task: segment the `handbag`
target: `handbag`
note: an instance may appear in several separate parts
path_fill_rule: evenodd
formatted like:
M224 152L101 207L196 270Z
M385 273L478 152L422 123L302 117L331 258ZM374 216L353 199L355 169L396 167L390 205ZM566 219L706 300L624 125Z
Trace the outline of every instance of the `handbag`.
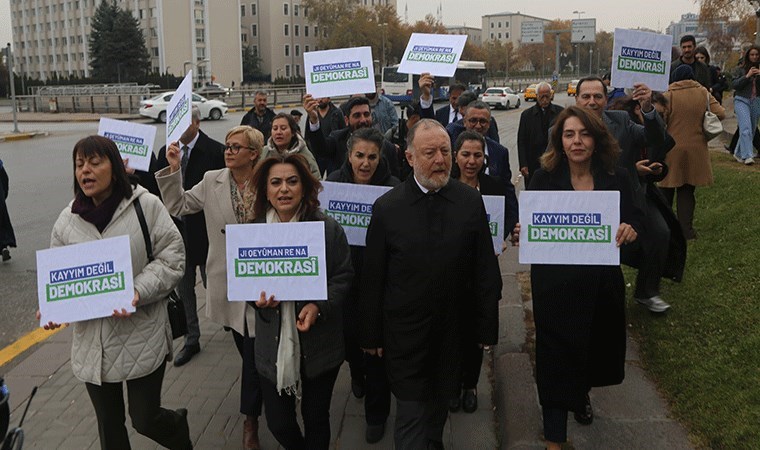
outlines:
M184 304L173 289L168 296L167 310L173 338L174 340L187 334L187 324ZM153 253L151 240L147 224L139 199L136 199L133 203L142 232L149 261L155 260Z
M703 133L708 142L709 141L720 135L723 131L723 126L719 118L715 114L711 112L710 107L710 95L708 91L706 101L707 99L706 110L703 120Z

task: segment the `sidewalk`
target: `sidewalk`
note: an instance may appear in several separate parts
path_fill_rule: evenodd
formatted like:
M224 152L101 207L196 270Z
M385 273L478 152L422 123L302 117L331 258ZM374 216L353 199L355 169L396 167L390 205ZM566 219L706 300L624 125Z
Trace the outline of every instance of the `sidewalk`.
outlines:
M499 258L504 286L500 310L500 342L485 358L479 386L479 409L473 414L457 413L451 415L445 429L445 445L447 449L544 449L540 409L528 347L532 322L532 303L521 298L517 273L529 269L516 262L517 252L511 249ZM24 402L34 385L40 386L37 395L33 400L24 426L26 437L25 448L98 449L97 426L93 410L83 384L73 377L69 362L72 328L67 328L42 343L24 360L5 375L11 392L12 426L16 425ZM168 408L188 407L191 436L197 449L241 449L243 417L238 413L239 397L240 359L230 335L206 319L200 303L201 342L202 350L188 365L178 368L168 365L163 388L163 403ZM593 389L591 395L596 417L592 426L579 426L569 415L568 432L572 449L691 449L686 431L669 416L666 403L641 367L636 344L629 339L625 382L619 386ZM334 390L331 409L332 447L339 449L393 449L392 426L395 410L393 405L384 439L379 444L369 445L364 442L363 403L351 396L348 369L344 363ZM156 449L156 445L129 428L133 449ZM263 449L279 448L261 418L261 434ZM199 303L206 297L200 284L197 289ZM175 351L181 348L181 340L176 340Z

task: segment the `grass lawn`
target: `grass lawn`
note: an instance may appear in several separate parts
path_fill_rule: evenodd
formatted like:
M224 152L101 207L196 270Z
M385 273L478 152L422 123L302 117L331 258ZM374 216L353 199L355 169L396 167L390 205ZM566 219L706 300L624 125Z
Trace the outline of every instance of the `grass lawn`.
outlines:
M653 315L632 300L633 287L628 289L628 319L640 340L644 363L670 402L674 415L688 427L698 447L720 449L760 449L760 166L740 166L728 153L711 153L715 182L712 187L696 188L697 202L694 225L699 239L689 242L685 276L682 283L663 281L662 296L673 307L664 316ZM634 283L636 273L626 268L625 272L627 283Z

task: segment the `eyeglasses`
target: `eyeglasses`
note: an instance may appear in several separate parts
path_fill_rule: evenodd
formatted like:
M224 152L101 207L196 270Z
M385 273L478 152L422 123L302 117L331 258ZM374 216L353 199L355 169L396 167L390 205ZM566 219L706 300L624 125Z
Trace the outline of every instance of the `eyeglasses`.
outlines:
M490 123L490 119L480 118L469 118L467 120L470 125L475 125L479 124L481 125L485 125Z
M242 148L246 148L252 150L252 148L248 146L243 146L236 144L232 144L230 145L226 145L225 147L225 151L229 150L231 154L236 155L237 155Z

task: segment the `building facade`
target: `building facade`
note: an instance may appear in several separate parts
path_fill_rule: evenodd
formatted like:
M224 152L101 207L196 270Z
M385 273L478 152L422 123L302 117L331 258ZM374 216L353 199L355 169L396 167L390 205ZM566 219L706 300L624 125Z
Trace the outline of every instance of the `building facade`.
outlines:
M481 47L483 41L482 38L482 29L473 27L461 26L446 26L446 29L449 34L466 35L468 36L468 42Z
M269 76L270 81L280 78L292 79L304 77L303 53L319 50L319 39L328 31L309 21L309 11L297 0L241 0L239 5L241 25L239 38L243 46L250 46L252 51L260 60L261 73ZM369 7L376 5L385 5L396 6L396 0L355 0L359 5Z
M239 32L240 21L238 1L215 2L212 8L209 0L117 0L118 6L131 12L139 21L143 32L153 71L181 76L187 70L193 69L196 82L209 81L212 76L224 83L242 80L242 65ZM90 59L88 48L91 20L101 0L10 0L14 47L19 71L32 78L46 80L56 75L60 77L72 76L90 77Z
M515 48L520 45L521 33L521 27L523 22L543 21L546 26L551 20L533 16L522 14L518 11L517 13L508 12L486 15L482 16L482 42L484 43L490 40L494 40L499 41L504 44L511 43Z

